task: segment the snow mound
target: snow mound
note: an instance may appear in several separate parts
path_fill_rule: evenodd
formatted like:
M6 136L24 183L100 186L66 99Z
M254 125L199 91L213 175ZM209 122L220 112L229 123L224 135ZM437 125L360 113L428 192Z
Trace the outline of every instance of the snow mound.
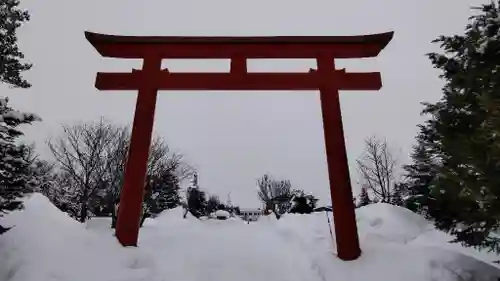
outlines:
M282 239L289 241L291 248L307 257L315 271L326 280L362 280L381 281L398 280L413 281L432 281L436 280L445 281L468 280L497 281L500 276L500 268L491 261L500 259L496 255L486 254L470 248L466 248L456 244L449 244L450 236L433 228L431 224L423 218L405 209L387 204L375 204L357 209L358 229L362 251L362 255L358 260L346 263L339 260L334 256L336 249L334 230L330 233L328 220L333 229L334 223L331 213L314 213L309 215L289 214L284 216L277 222L276 229Z
M230 213L224 210L218 210L215 212L215 216L218 217L228 218L230 217Z
M185 221L185 219L197 219L189 212L188 211L185 218L184 215L187 212L184 208L179 206L173 209L169 209L162 212L154 219L159 222L160 222L164 220L169 222L170 223L174 221Z
M373 243L381 241L401 243L407 243L415 239L426 232L433 230L434 228L426 219L404 208L384 203L378 203L358 208L356 214L360 233L365 236L359 238Z
M198 220L188 215L187 219L183 219L183 207L169 210L146 222L140 233L138 248L122 248L105 228L109 223L106 219L94 218L86 226L75 221L57 209L43 195L35 194L25 200L25 210L11 213L2 220L2 224L15 226L0 237L0 281L86 281L90 280L121 281L250 281L261 280L284 281L365 280L376 281L445 281L468 280L495 281L500 277L500 269L481 256L478 251L448 244L443 240L446 235L434 229L424 219L404 209L382 204L365 207L358 210L358 219L363 255L356 261L344 262L335 257L334 235L330 231L328 221L334 221L324 213L305 215L287 214L277 221L274 214L254 223L231 223L212 220Z
M110 229L112 222L112 218L110 217L93 217L86 221L85 225L87 229L96 230L94 231L108 232L112 229Z
M173 209L169 209L162 212L157 216L154 219L146 220L144 224L145 227L152 227L156 226L160 227L175 224L182 224L199 222L200 220L195 217L188 211L184 218L185 210L183 207L180 206Z
M111 235L101 235L96 232L88 231L83 224L77 222L56 208L47 198L40 194L34 194L24 200L24 210L10 213L2 219L2 225L13 226L13 228L0 236L0 280L7 281L49 281L70 280L74 281L103 280L134 280L131 276L140 277L137 273L124 272L122 268L130 257L128 249L122 248Z
M34 224L41 224L56 225L73 228L83 228L83 225L69 217L66 213L62 212L50 202L48 198L39 193L35 193L28 196L23 200L24 210L21 212L13 212L2 219L2 224L5 226L14 226L18 228L23 228L32 226ZM23 218L37 219L32 221Z

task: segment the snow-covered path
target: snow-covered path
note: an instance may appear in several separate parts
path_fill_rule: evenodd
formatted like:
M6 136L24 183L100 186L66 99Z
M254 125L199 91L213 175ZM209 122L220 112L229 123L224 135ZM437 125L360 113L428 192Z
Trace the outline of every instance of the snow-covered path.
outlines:
M151 266L154 259L154 267L150 270L157 271L155 275L167 276L173 280L224 280L253 281L257 280L290 281L319 281L323 280L316 272L307 256L300 253L287 240L280 236L278 232L269 230L265 223L255 223L247 224L239 220L221 221L211 220L207 221L185 220L174 224L162 225L164 224L148 225L143 228L141 233L140 244L141 253L144 265ZM172 256L177 257L172 261ZM172 230L173 226L178 228ZM187 228L186 224L191 224Z

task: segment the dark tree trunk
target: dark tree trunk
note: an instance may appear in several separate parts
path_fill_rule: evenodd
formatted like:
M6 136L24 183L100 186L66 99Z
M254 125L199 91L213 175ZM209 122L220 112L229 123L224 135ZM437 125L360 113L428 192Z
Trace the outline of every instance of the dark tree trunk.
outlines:
M116 215L114 211L113 210L112 214L111 218L112 216L111 228L114 229L116 228L117 215Z
M83 223L86 221L88 212L87 204L85 203L83 203L80 209L79 220L82 224Z
M142 227L144 223L146 218L149 217L147 214L143 214L141 218L140 225L140 227Z
M113 205L111 216L112 218L111 228L113 229L117 228L116 227L118 212L119 203L117 203Z

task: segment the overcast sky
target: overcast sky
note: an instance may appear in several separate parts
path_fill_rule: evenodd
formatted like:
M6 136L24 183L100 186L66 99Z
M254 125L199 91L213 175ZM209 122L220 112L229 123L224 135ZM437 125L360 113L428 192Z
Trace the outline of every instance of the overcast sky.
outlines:
M387 139L401 162L407 162L418 124L422 122L420 102L440 99L442 82L424 54L439 49L429 42L440 34L461 33L471 12L469 8L485 2L477 0L359 0L355 1L335 0L213 0L209 1L179 0L105 0L23 0L22 5L30 11L33 19L19 31L21 49L34 66L25 76L34 86L27 90L13 90L1 85L2 95L7 94L15 108L37 113L45 120L26 130L27 139L37 141L41 155L50 157L44 142L49 135L58 133L61 123L96 120L101 116L121 124L132 122L136 96L135 92L99 92L94 87L96 71L128 72L132 67L141 68L141 62L103 59L84 38L84 30L102 33L126 35L229 36L327 35L353 35L395 31L395 38L376 59L337 62L337 67L347 67L347 71L381 71L384 85L381 91L341 92L341 99L346 141L354 190L358 190L355 160L363 151L365 138L374 134ZM165 138L172 148L184 154L189 163L197 168L201 187L225 200L230 191L233 203L246 207L259 207L256 192L256 179L267 171L277 178L290 179L293 186L313 193L324 203L329 202L329 189L323 138L319 96L317 92L159 92L154 132ZM304 71L315 66L314 60L285 61L249 61L249 71ZM229 69L228 61L192 61L163 62L172 71L225 71Z

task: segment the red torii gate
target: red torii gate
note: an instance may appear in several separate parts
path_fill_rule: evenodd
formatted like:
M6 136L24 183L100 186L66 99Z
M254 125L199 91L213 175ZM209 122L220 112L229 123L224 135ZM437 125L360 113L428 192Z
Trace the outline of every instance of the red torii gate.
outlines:
M335 229L338 258L345 260L356 260L361 253L359 244L348 165L345 146L338 90L379 90L381 86L380 72L362 73L349 73L344 70L335 70L334 58L352 58L375 57L383 50L393 37L393 32L379 34L358 36L286 37L157 37L121 36L107 35L85 32L86 38L103 57L134 59L143 59L143 68L129 73L97 73L96 88L100 90L138 90L138 94L129 152L116 227L116 237L123 246L137 246L140 216L142 206L148 155L153 127L157 90L320 90L320 94L326 151ZM288 59L312 58L317 60L318 69L302 73L248 73L247 68L247 59L273 59L271 58ZM172 73L165 69L161 69L161 61L165 59L230 59L230 73Z

